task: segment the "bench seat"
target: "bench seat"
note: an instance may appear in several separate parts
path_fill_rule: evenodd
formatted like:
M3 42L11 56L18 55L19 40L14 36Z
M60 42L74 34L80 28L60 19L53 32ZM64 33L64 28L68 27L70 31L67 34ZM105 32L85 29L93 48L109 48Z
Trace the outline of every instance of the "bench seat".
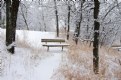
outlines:
M68 44L44 44L42 45L48 47L47 51L48 50L49 52L49 47L62 47L62 51L63 51L63 47L66 47L70 45Z
M114 49L119 50L117 51L121 51L121 45L112 45L111 47Z

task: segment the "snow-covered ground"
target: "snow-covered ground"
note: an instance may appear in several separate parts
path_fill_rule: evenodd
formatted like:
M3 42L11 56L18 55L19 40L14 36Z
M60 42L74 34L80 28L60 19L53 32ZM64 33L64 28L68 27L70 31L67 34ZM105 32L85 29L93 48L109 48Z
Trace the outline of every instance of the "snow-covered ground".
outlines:
M5 36L5 31L6 30L0 29L0 80L51 80L51 78L56 70L58 68L61 61L61 55L65 53L66 52L66 48L62 53L61 48L50 48L50 50L48 53L46 47L42 47L41 38L55 38L55 33L51 32L41 32L27 31L23 31L17 30L17 39L15 40L20 40L16 42L16 45L15 54L12 55L6 51L6 48L4 40L5 40L3 36ZM28 43L26 44L30 46L23 46L21 45L25 43ZM20 41L22 42L19 42Z
M97 75L94 74L93 69L93 54L92 47L89 47L89 45L80 42L77 46L73 41L69 40L68 42L70 45L67 50L65 47L63 52L62 50L61 52L61 48L53 48L53 47L48 51L47 52L47 47L43 47L41 41L42 38L55 38L56 34L53 32L42 32L21 30L17 30L16 41L16 45L15 54L12 55L6 51L5 40L5 30L4 30L0 28L0 80L121 80L121 51L117 51L112 49L107 49L107 47L104 47L100 48L99 55L100 60L99 61L99 74Z

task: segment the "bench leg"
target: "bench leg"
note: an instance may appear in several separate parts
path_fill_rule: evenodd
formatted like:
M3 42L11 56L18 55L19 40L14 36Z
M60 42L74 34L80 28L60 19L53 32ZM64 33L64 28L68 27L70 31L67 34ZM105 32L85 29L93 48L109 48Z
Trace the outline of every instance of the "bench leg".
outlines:
M47 51L49 51L49 47L48 46Z
M62 47L62 52L63 50L63 45Z

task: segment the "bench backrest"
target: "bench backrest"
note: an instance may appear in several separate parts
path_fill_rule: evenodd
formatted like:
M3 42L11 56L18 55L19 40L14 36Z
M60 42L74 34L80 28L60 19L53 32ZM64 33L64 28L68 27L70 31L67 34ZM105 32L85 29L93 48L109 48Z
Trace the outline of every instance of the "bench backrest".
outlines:
M121 45L113 45L110 47L121 47Z
M65 42L65 40L63 39L41 39L41 42Z

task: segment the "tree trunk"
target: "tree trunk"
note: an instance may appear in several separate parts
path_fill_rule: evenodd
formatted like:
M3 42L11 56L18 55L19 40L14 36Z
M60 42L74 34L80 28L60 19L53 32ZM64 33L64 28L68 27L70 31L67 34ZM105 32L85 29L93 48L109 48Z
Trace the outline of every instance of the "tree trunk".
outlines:
M12 3L11 0L6 0L6 46L9 46L8 49L9 52L13 54L14 52L14 45L13 44L15 41L16 28L16 24L17 16L19 5L19 0L12 0Z
M11 36L11 31L12 33L11 28L12 28L11 23L11 0L6 0L6 46L8 46L12 43ZM8 49L9 53L10 52L14 51L12 49Z
M44 30L46 33L47 30L45 18L43 11L43 8L41 9L42 13L41 11L42 15L42 18L44 26ZM42 4L40 5L43 6L43 2L41 1L42 2L38 4Z
M80 16L79 22L76 23L76 31L75 29L76 34L75 37L76 37L75 41L77 45L78 43L78 38L80 34L80 30L82 19L82 11L83 3L86 1L84 0L81 1L81 6L79 11L81 11Z
M95 74L98 74L99 70L99 53L98 55L99 47L98 49L99 45L99 34L100 24L98 20L97 21L99 13L99 8L100 4L98 0L94 0L94 7L95 5L94 10L94 36L93 49L93 70Z
M55 8L56 21L56 29L57 37L59 37L59 29L58 18L58 14L57 7L56 0L54 0Z
M86 39L89 39L90 35L89 37L89 16L87 20L87 24L86 33L87 31Z
M67 36L67 41L69 39L69 35L70 27L70 8L71 10L70 6L70 2L68 5L68 23Z
M46 28L45 18L43 12L42 13L42 18L44 25L44 30L46 33L47 29L46 31L47 26Z
M2 13L0 9L0 28L1 26L2 28ZM2 7L2 0L0 2L0 8Z
M24 12L21 6L21 13L25 23L27 31L28 29L29 31L29 28L26 17L25 16ZM26 13L27 13L27 12L26 11Z

